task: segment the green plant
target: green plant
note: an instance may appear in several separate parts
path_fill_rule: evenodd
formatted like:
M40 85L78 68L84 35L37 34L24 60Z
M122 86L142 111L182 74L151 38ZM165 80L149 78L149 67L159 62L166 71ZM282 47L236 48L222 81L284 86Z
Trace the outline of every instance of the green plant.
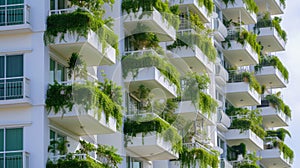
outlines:
M198 162L199 164L199 166L205 168L206 168L209 166L212 168L218 168L219 162L219 160L218 153L214 153L204 150L206 149L200 148L192 148L190 149L184 146L182 152L181 151L179 160L181 161L181 167L184 168L188 168L195 167Z
M294 163L293 162L294 157L294 153L292 149L290 148L285 144L281 141L277 141L279 140L273 142L274 146L274 147L278 147L279 149L283 154L284 159L288 159L290 164Z
M287 134L290 138L291 136L291 135L289 131L283 128L279 128L276 130L268 130L267 132L267 136L270 137L277 137L281 140L284 141Z
M58 163L54 163L50 161L47 162L46 167L47 168L80 168L108 168L103 165L93 160L93 159L89 157L88 156L86 160L81 160L76 158L74 159L59 160Z
M229 161L233 161L238 159L238 155L240 155L240 153L243 157L245 156L247 151L246 146L244 143L240 143L239 145L235 145L230 147L228 145L227 150L227 160Z
M205 6L208 11L208 14L212 14L214 8L214 4L213 0L198 0L198 5L201 6Z
M278 33L279 36L286 42L287 42L287 33L282 29L280 24L282 20L282 18L278 17L277 16L272 19L269 13L265 13L265 15L259 20L258 21L255 27L256 28L273 27L275 28Z
M167 22L171 25L177 30L179 26L180 22L178 15L179 11L179 10L178 6L173 7L169 7L168 1L156 0L149 0L145 1L135 0L123 0L122 3L122 7L123 13L125 10L128 14L131 12L135 13L139 11L141 9L143 12L141 16L145 15L149 15L153 13L150 12L155 10L153 9L155 9L160 12L162 16L166 19Z
M256 79L253 73L247 72L243 72L242 75L244 82L248 82L250 85L250 87L254 89L260 94L262 93L261 90L261 86Z
M124 126L124 134L127 136L134 137L141 132L143 137L147 135L148 133L153 132L162 137L166 141L171 142L172 146L172 150L178 153L181 152L182 148L182 137L179 135L177 130L168 123L156 115L148 114L149 115L137 116L136 117L129 119L128 117L125 121Z
M175 84L177 87L177 91L179 94L180 90L179 73L175 67L166 60L153 53L147 52L146 52L141 56L137 55L139 54L134 54L123 56L122 60L122 64L123 76L125 79L130 71L133 75L135 78L138 74L138 69L143 68L155 66L169 81L171 83Z
M286 8L286 0L280 0L280 4L285 8Z
M263 117L259 116L260 111L256 109L257 110L250 110L246 108L235 108L231 106L231 107L226 110L226 112L229 116L233 116L237 117L233 119L230 128L233 129L240 129L242 133L243 132L248 130L252 130L256 135L263 139L266 135L266 131L260 126L262 123L262 118Z
M273 66L273 67L278 69L281 73L286 81L288 82L289 80L289 73L285 66L284 66L280 60L277 56L265 56L260 59L260 63L259 64L255 66L255 72L260 71L261 68L265 66Z
M48 152L54 153L54 155L57 151L59 154L60 155L64 155L68 152L67 145L68 141L63 139L64 138L60 138L57 140L52 140L50 141L50 145L48 147Z
M272 106L278 110L282 111L284 113L289 117L291 117L291 110L288 105L286 105L283 101L279 96L280 95L274 94L270 94L272 95L268 95L264 98L267 100L268 100L271 105Z
M194 44L195 45L207 56L209 60L214 62L217 56L217 52L210 38L205 34L203 35L195 33L184 32L179 34L178 33L177 39L174 43L168 46L167 47L168 50L171 50L178 47L189 47L193 49Z
M89 12L81 10L82 9L78 9L72 13L56 14L52 15L47 18L47 29L44 35L44 40L46 45L54 42L55 38L58 37L60 41L65 41L65 33L69 33L73 35L77 35L77 41L81 37L87 38L88 34L90 30L94 31L98 36L99 39L103 46L103 52L104 52L108 44L115 48L118 55L118 36L112 31L104 25L105 21Z
M257 14L259 9L255 1L253 0L243 0L243 1L246 5L247 9L251 12L253 12ZM234 4L235 2L235 0L222 0L225 4L227 7L229 3Z
M122 161L123 160L121 156L116 153L117 151L117 149L112 146L104 145L102 145L98 144L98 146L96 150L96 153L98 157L103 158L102 161L102 162L104 161L103 165L108 168L117 168L118 166Z

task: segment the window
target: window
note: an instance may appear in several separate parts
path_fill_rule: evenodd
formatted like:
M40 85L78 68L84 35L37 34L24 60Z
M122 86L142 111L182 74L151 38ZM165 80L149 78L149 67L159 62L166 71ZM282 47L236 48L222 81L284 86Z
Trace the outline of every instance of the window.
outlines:
M68 8L67 1L68 0L50 0L50 10L55 10L64 9Z
M130 157L127 157L126 160L127 164L127 168L142 168L143 166L142 167L142 162Z
M50 143L49 147L50 147L49 153L52 153L52 155L56 155L58 154L57 151L58 153L58 148L56 143L52 143L55 142L64 142L66 140L66 136L63 135L55 131L51 130L50 131L50 141L49 145Z
M65 81L66 81L66 67L61 64L57 62L52 59L50 59L50 80L49 78L50 83L54 83L54 81L60 82Z
M13 168L11 167L18 168L22 168L23 160L23 128L8 128L4 129L0 129L0 167L3 168Z
M24 22L24 10L25 6L24 4L24 0L1 0L0 3L0 26L13 25L19 24L23 24Z
M23 98L23 85L24 84L23 79L23 55L8 55L6 56L0 56L0 100L13 99Z

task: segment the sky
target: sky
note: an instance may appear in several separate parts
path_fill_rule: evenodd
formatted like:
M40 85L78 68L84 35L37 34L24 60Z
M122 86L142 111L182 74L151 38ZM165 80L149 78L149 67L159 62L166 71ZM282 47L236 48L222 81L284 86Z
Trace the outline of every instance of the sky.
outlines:
M285 10L285 14L282 16L283 20L281 24L283 29L287 31L288 37L288 41L286 47L286 51L277 54L288 69L290 74L290 78L288 87L282 90L284 102L290 106L292 110L292 120L290 124L289 129L292 135L292 139L288 138L286 140L286 144L292 148L295 154L294 163L292 167L295 168L300 168L300 51L300 0L287 0L287 6Z

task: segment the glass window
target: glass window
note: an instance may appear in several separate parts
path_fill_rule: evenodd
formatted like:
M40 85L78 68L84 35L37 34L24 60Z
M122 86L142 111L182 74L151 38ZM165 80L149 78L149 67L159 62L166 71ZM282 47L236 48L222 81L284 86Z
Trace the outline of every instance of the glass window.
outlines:
M23 76L23 55L14 55L12 56L7 56L6 59L7 59L6 62L6 76L7 78L12 77L18 77Z
M4 168L21 167L25 167L22 165L23 161L23 135L23 128L9 128L5 129L0 129L0 168Z
M51 10L66 9L67 7L67 1L65 0L50 0L50 10Z
M57 62L52 59L50 59L50 70L49 79L50 83L53 83L55 81L59 82L66 81L67 77L66 76L66 67L61 64Z
M127 157L126 162L127 160L127 168L142 168L142 162L130 157Z

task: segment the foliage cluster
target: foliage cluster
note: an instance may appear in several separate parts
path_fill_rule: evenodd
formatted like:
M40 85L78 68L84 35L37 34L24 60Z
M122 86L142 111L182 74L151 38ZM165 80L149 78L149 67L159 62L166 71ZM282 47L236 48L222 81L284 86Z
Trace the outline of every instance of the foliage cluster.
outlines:
M122 63L123 77L126 78L130 71L132 73L133 77L136 77L140 68L155 67L170 81L168 82L175 84L177 87L177 91L179 94L180 90L179 73L175 67L173 65L163 58L154 53L148 52L143 53L143 55L139 55L139 53L130 54L122 57Z
M273 66L273 67L278 69L281 73L286 81L290 80L289 79L289 73L285 66L284 66L280 60L277 56L263 56L265 57L261 57L260 62L259 64L255 66L255 70L256 72L260 70L262 67L267 66Z
M154 132L159 136L164 137L162 138L166 141L171 142L173 151L179 153L182 151L182 138L178 133L178 131L167 122L162 119L156 115L150 114L138 116L136 116L132 118L128 118L125 120L124 127L124 134L127 136L134 137L141 132L143 137L147 135L149 133Z
M178 47L189 47L193 49L194 45L195 45L207 56L210 61L214 62L217 56L217 52L211 40L208 36L207 34L200 34L196 33L182 32L184 33L179 33L177 36L177 40L172 44L168 46L167 47L168 50L171 50Z
M272 106L278 110L282 111L284 113L289 117L291 117L291 110L289 106L285 104L278 94L272 94L268 95L264 98L267 100L268 100L271 105Z
M180 22L178 14L179 14L179 10L178 6L169 6L168 1L156 0L143 0L145 1L137 0L125 0L123 1L122 2L122 10L127 12L128 14L132 12L135 13L139 12L141 10L143 11L142 15L148 15L152 13L150 12L155 10L153 9L155 9L160 12L162 16L166 19L167 22L171 25L177 30L179 27Z
M255 1L256 0L243 0L243 1L246 5L247 9L251 12L253 12L257 14L259 10L259 9ZM234 5L236 0L222 0L225 4L227 7L229 3L233 4Z
M180 154L181 167L184 168L188 168L195 167L198 162L199 164L199 166L205 168L211 167L212 168L218 168L219 162L219 160L218 153L215 153L209 152L202 148L193 148L189 149L189 148L184 146L183 149L183 150Z
M73 35L77 35L77 41L81 37L87 38L90 31L94 31L98 36L99 39L103 46L103 51L110 45L115 48L118 54L118 36L104 24L107 22L100 17L97 17L91 13L87 11L83 10L79 8L75 11L71 13L56 14L52 15L47 18L47 29L44 36L44 40L46 44L54 43L55 37L59 37L60 41L65 41L65 36L68 32Z
M245 82L249 83L250 87L257 91L260 95L262 92L262 87L256 79L253 73L248 72L236 73L236 71L229 71L229 82L233 83L234 82Z

